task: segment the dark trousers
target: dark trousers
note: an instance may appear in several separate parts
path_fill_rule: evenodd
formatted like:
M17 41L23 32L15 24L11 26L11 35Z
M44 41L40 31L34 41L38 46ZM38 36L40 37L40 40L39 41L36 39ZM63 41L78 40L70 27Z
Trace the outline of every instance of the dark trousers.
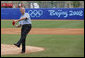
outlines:
M25 43L27 34L30 32L32 26L30 25L32 24L26 24L22 26L21 33L21 37L19 41L16 43L19 45L23 44L22 45L22 51L26 52L25 51Z

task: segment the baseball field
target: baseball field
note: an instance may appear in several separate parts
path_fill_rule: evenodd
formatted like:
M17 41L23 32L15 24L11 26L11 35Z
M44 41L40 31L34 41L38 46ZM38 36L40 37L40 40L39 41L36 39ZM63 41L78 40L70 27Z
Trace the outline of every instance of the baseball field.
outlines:
M20 36L21 28L16 28L13 26L12 25L12 20L1 20L1 57L84 57L84 20L32 20L32 29L29 34L28 36L27 34L26 42L26 46L28 46L28 49L31 45L32 49L38 50L37 49L37 48L36 49L32 47L35 47L39 47L44 49L41 51L33 52L29 53L29 52L34 50L31 50L31 47L30 50L28 50L28 53L22 54L13 54L14 53L15 53L19 50L21 49L18 48L13 46L13 44L17 42L19 40ZM5 54L8 53L9 53L10 49L12 49L11 53L12 53L12 54Z

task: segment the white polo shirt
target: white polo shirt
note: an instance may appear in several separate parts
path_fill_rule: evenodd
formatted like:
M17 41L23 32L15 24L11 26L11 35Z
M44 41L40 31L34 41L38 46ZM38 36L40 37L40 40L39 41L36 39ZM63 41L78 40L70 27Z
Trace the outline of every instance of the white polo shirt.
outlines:
M28 18L27 19L20 21L19 20L19 24L23 25L26 24L32 24L31 21L31 19L28 13L24 13L24 15L21 15L20 19L24 17Z

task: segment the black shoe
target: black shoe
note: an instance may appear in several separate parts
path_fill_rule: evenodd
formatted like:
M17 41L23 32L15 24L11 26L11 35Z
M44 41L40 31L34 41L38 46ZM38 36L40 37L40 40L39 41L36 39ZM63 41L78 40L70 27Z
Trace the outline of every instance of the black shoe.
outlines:
M25 53L25 51L20 52L23 53Z
M16 44L14 44L15 46L20 47L20 45Z

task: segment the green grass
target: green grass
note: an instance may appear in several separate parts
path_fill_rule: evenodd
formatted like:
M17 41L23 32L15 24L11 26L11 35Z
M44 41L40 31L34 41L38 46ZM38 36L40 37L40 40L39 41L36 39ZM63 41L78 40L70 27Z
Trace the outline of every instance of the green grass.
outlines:
M1 57L84 57L84 35L28 35L26 41L26 45L35 46L37 46L46 48L46 50L45 51L28 54L24 54L12 55L4 55ZM17 42L19 40L20 36L21 35L16 35L12 34L12 35L5 34L1 34L1 43L4 44L13 44Z
M41 47L46 48L46 50L41 52L37 52L29 54L25 54L11 55L4 55L0 57L84 57L84 35L28 35L26 41L26 45L34 46L38 46ZM76 21L57 21L53 20L55 21L32 21L32 27L35 28L84 28L84 21L78 21L80 20ZM20 37L20 35L12 34L1 34L1 44L12 44L12 45L18 41ZM1 20L1 28L14 28L12 25L12 21L5 21Z
M53 20L55 21L32 21L32 27L35 28L84 28L84 21L57 21ZM12 25L12 21L3 21L2 19L1 24L1 28L14 28Z

